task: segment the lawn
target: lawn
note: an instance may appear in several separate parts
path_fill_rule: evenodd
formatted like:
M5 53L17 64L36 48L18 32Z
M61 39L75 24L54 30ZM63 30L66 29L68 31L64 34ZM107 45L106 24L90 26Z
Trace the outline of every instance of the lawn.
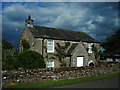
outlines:
M116 73L112 74L103 74L95 76L84 77L80 78L72 79L61 80L55 81L50 80L48 81L39 81L27 83L19 83L15 85L11 85L6 87L9 88L50 88L54 87L63 86L67 85L80 83L85 82L98 80L110 78L117 77L120 75L120 73Z

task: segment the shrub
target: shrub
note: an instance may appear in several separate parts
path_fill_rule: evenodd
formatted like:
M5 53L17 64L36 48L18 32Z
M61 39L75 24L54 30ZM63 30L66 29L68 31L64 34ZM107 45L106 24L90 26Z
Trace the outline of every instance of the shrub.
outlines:
M66 65L66 63L64 62L62 63L60 63L61 68L62 67L65 67Z
M18 66L17 59L15 58L9 58L11 59L7 59L2 62L2 69L5 70L10 70L17 69L19 65Z
M27 69L40 68L45 68L46 65L45 64L43 56L35 51L32 51L29 50L25 51L19 54L17 58L18 58L19 68L22 68L20 67Z
M64 63L64 58L66 57L67 53L66 51L70 45L70 42L65 42L64 45L60 45L60 43L56 43L57 46L55 48L56 52L57 53L53 55L55 55L57 60L59 60L60 64L61 67L65 67L66 65L65 61Z

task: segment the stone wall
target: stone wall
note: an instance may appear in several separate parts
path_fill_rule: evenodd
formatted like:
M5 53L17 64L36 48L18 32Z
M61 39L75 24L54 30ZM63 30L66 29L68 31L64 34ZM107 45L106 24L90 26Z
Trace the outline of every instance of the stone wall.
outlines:
M10 84L24 82L40 81L47 80L59 80L68 79L77 78L89 76L94 75L96 75L108 73L116 73L120 72L120 64L116 63L118 64L109 64L104 66L94 67L81 67L77 68L79 67L63 68L55 68L57 69L53 68L39 69L31 69L25 70L21 69L17 70L6 71L2 72L3 86Z

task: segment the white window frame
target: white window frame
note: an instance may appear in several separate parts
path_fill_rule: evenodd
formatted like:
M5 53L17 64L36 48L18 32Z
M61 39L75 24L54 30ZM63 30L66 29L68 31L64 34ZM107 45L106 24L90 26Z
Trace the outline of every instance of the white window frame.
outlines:
M92 48L93 43L88 43L88 53L93 53Z
M48 68L53 67L54 67L54 61L47 61L47 66ZM50 65L50 63L51 63L51 64Z
M48 39L47 42L47 51L49 53L54 53L54 40L50 39ZM49 41L50 40L52 40L52 45L48 45ZM52 47L52 50L49 50L48 48L49 48Z
M27 27L33 27L33 25L31 24L27 24Z
M27 24L27 27L30 27L30 24Z

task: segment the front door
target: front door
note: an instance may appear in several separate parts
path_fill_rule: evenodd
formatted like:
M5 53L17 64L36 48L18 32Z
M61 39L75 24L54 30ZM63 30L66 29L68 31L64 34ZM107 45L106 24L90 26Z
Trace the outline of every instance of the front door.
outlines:
M77 57L77 67L82 67L83 65L83 57Z

